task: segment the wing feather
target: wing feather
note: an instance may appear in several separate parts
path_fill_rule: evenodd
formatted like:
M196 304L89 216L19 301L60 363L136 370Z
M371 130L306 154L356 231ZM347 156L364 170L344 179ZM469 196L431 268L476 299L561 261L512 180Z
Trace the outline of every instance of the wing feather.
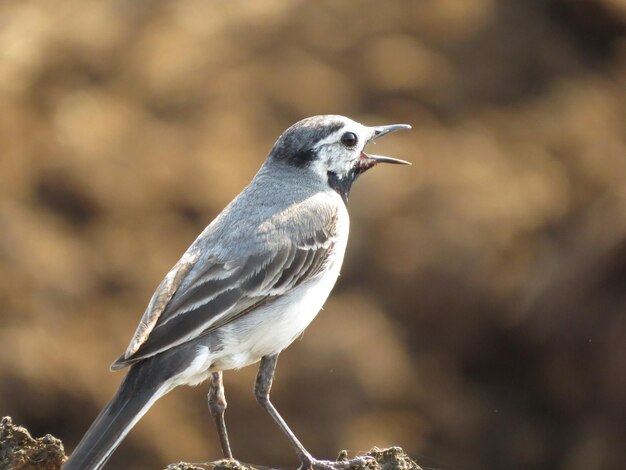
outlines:
M320 273L325 269L336 242L336 221L334 216L323 225L308 235L295 238L269 252L252 254L238 260L218 261L211 258L201 270L196 269L195 279L189 278L192 268L183 263L176 271L176 266L168 275L155 294L128 350L112 365L112 369L118 369L212 331L239 318L259 306L274 301ZM166 283L169 276L172 280Z

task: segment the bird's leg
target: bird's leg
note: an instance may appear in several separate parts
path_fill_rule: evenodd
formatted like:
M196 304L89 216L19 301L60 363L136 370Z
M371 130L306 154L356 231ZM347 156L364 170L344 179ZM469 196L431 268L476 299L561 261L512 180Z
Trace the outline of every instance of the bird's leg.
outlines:
M334 462L320 461L313 458L300 442L277 411L271 402L269 396L277 361L278 354L264 356L261 361L255 384L255 396L260 405L264 408L277 424L295 449L301 462L301 469L330 469L336 467Z
M224 391L222 376L222 371L221 371L211 373L210 387L208 395L208 404L209 410L216 424L218 434L224 458L232 459L232 453L230 447L226 428L224 415L227 404Z
M366 457L359 457L349 460L341 460L335 462L315 459L311 455L304 447L297 438L280 415L271 402L269 396L277 361L278 355L276 354L262 357L254 389L256 399L278 425L281 430L286 436L294 448L301 462L301 469L327 470L330 469L348 469L352 467L365 467L372 458Z

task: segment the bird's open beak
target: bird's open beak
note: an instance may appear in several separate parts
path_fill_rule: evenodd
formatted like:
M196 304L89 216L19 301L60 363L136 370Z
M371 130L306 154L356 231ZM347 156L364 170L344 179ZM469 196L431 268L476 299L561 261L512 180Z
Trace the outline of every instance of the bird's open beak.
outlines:
M411 129L411 126L407 124L392 124L394 125L378 126L374 127L374 134L371 140L374 140L387 134L396 131L406 129Z
M363 172L379 163L387 163L394 164L411 165L411 162L385 156L367 154L364 150L361 154L361 162L359 166L360 171ZM378 126L374 127L374 133L369 141L371 142L389 133L404 129L411 129L411 126L406 124L393 124L395 125Z

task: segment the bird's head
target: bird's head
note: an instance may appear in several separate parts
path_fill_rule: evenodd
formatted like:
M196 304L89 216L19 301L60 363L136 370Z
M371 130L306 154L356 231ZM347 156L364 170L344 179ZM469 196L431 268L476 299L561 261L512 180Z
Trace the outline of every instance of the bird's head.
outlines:
M346 201L352 185L358 176L379 163L411 164L402 160L376 155L367 154L364 149L367 144L384 135L400 129L411 129L409 125L401 124L367 127L343 116L333 115L311 116L289 127L279 138L269 155L269 159L308 171L326 180L331 187Z

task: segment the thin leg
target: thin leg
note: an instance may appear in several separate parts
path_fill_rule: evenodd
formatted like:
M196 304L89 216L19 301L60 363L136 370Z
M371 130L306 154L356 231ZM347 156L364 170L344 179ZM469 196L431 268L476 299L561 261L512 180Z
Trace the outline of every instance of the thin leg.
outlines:
M311 469L322 470L340 468L348 468L355 465L363 466L366 462L365 459L360 459L346 460L337 462L323 461L313 458L300 442L277 411L271 402L269 396L277 361L278 354L262 357L255 385L255 396L257 400L273 419L291 443L300 459L302 469Z
M216 424L218 434L224 458L231 459L233 458L229 443L228 436L226 428L224 415L227 404L224 391L222 376L222 371L217 372L213 372L211 376L210 387L208 395L208 404L209 410Z

